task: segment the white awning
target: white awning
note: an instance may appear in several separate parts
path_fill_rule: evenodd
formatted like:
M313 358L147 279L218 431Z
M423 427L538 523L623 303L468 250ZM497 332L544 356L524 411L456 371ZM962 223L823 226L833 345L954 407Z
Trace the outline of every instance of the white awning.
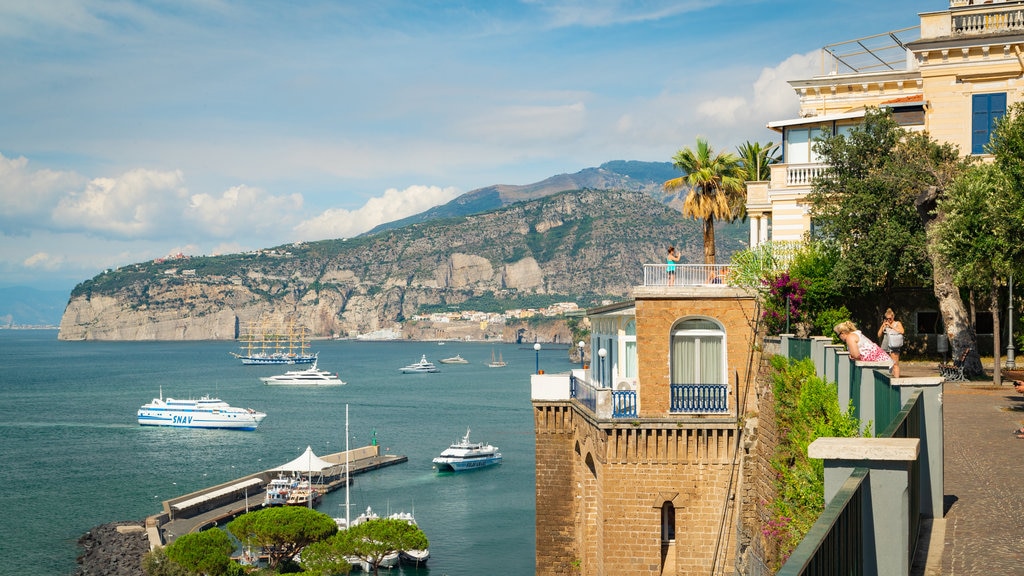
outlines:
M204 502L237 492L246 488L262 486L263 480L259 478L251 478L251 479L208 492L192 498L173 504L172 508L181 511Z
M811 125L825 123L842 120L860 118L865 115L865 108L860 108L855 110L839 113L829 114L768 122L767 127L771 129L780 129L785 127L804 124ZM888 108L893 109L921 107L924 106L924 102L919 100L914 101L885 103L878 105L879 108Z
M287 463L270 470L274 472L304 473L317 472L339 465L322 460L314 454L310 446L307 446L306 451L299 457Z

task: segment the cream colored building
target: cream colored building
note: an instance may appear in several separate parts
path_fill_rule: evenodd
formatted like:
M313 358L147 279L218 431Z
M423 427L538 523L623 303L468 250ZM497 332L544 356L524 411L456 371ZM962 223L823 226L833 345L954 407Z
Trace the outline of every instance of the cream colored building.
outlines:
M799 117L771 122L767 126L781 135L783 162L772 166L770 180L747 183L751 247L767 241L801 241L813 227L805 198L823 167L813 150L813 141L825 131L843 134L861 121L867 107L886 107L892 109L898 122L907 129L926 130L937 140L955 144L963 154L984 155L993 121L1004 113L1008 105L1024 99L1024 1L976 0L950 0L948 9L920 14L920 26L824 47L823 56L828 68L821 76L790 82L800 100Z

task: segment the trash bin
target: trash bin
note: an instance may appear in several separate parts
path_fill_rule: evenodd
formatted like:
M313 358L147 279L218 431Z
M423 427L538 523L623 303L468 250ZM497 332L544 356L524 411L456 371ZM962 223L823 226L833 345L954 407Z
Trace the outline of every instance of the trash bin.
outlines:
M939 334L936 338L936 351L942 355L943 362L947 361L946 360L947 354L949 350L949 343L947 335L943 334Z

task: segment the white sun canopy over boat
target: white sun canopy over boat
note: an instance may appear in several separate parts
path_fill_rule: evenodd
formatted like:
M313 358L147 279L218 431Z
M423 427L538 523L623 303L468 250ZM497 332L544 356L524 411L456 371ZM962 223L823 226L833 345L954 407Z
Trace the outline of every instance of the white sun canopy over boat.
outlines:
M287 463L272 469L273 472L305 473L314 472L321 472L327 469L338 466L338 464L328 462L320 458L314 454L309 445L306 450L302 455Z

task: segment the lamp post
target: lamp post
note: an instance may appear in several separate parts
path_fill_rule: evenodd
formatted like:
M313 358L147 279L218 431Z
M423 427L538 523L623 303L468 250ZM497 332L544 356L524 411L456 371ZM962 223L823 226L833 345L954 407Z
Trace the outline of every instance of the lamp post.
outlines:
M1007 356L1007 360L1006 365L1007 369L1012 370L1016 369L1015 356L1015 351L1013 337L1013 314L1014 310L1013 305L1013 277L1011 274L1009 281L1008 316L1008 333Z
M581 340L578 344L579 351L580 353L581 369L585 368L584 353L585 342Z
M599 362L599 381L600 387L604 388L604 378L603 363L604 359L607 354L607 350L605 348L601 348L598 350Z
M533 345L535 352L535 358L536 362L535 369L535 373L539 375L539 352L541 348L541 344L538 342Z

